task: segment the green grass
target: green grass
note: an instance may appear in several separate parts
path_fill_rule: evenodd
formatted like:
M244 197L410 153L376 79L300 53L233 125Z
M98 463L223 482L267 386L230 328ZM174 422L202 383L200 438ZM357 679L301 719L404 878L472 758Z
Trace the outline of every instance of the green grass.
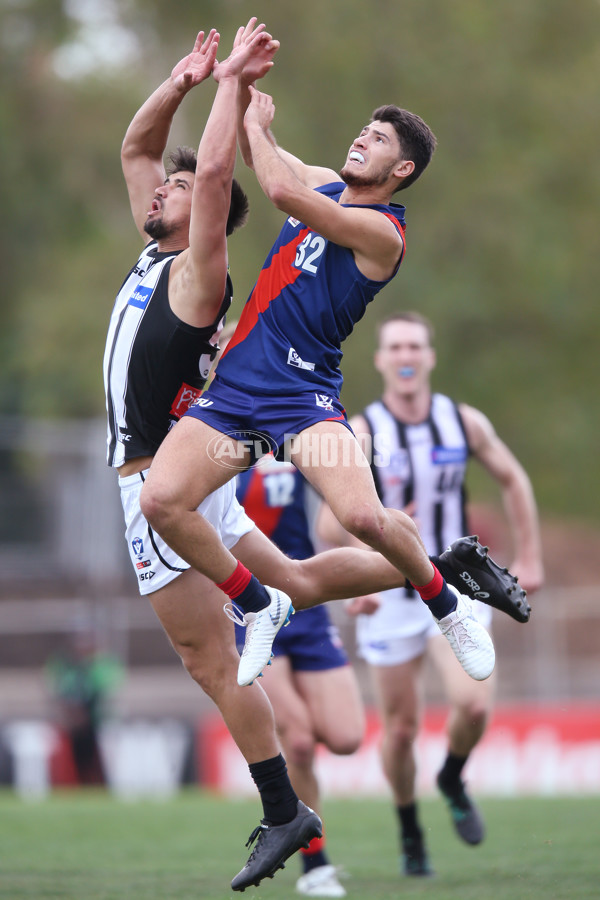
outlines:
M232 900L229 883L249 854L243 845L259 817L259 801L230 801L192 790L167 801L121 802L102 792L60 792L39 803L23 802L9 792L0 793L0 899L5 900L56 898L63 900L196 900ZM466 847L454 836L443 801L436 799L422 801L422 817L436 874L435 879L407 880L398 876L396 830L391 807L386 800L327 800L324 809L331 860L348 871L347 896L367 900L431 898L437 900L568 900L599 897L600 849L600 804L597 797L582 798L481 799L480 805L488 827L487 839L479 848ZM292 898L300 867L294 858L283 872L244 893L245 900Z

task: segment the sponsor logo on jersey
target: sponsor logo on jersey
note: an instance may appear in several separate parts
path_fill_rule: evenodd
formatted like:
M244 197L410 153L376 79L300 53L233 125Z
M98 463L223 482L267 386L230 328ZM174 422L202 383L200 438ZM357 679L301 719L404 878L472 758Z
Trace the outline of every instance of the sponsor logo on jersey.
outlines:
M312 371L315 369L315 364L311 362L307 362L303 360L295 350L294 348L290 347L288 353L287 364L301 369Z
M136 307L143 310L145 309L153 291L153 288L147 286L139 285L132 294L128 302L128 305Z
M181 387L174 400L169 413L178 420L201 395L201 389L193 387L183 382Z
M207 398L199 397L197 399L193 400L190 406L208 407L212 405L214 401Z
M450 447L434 446L431 452L431 460L434 465L452 464L463 463L467 461L467 447Z
M332 412L335 411L333 400L330 396L316 393L315 398L316 406Z
M290 216L287 221L291 226L295 228L296 227L300 224L300 221Z
M136 568L139 570L146 568L150 566L151 566L151 561L148 559L144 559L146 560L141 560L136 563Z

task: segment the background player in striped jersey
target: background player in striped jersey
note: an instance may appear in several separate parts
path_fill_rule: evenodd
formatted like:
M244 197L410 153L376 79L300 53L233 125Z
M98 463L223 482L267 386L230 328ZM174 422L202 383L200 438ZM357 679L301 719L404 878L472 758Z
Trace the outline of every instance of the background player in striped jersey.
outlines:
M478 410L431 391L431 374L435 365L432 324L418 313L397 313L379 324L375 366L383 381L383 396L350 421L358 437L369 447L379 447L370 455L376 486L384 504L407 510L416 520L428 552L438 554L461 534L468 533L464 483L468 458L474 457L499 485L515 548L512 569L528 592L538 589L543 581L543 564L537 511L530 480L515 456L498 436L487 417ZM418 817L415 796L416 767L414 752L420 713L424 656L429 653L441 676L450 705L447 756L437 782L448 803L457 834L469 844L478 844L484 837L483 821L465 790L461 775L468 757L484 733L493 702L493 678L480 683L466 677L443 640L429 611L416 601L414 592L401 588L379 594L380 606L373 615L357 615L358 652L369 662L383 723L382 764L393 793L399 819L404 872L408 875L432 874ZM321 519L324 537L341 539L336 521L325 512ZM475 600L477 617L489 629L492 609ZM371 597L359 598L347 608L356 615L369 606Z

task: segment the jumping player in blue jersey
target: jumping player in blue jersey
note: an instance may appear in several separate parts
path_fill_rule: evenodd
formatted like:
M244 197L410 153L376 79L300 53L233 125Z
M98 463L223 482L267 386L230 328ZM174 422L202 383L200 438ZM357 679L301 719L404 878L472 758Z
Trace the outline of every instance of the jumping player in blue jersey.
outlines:
M378 291L395 276L404 255L404 208L391 203L392 195L413 183L428 165L436 144L434 135L420 117L394 106L379 107L351 145L341 173L306 165L277 146L270 129L274 114L273 100L241 79L238 105L244 110L242 130L237 130L245 161L253 166L264 193L288 218L260 274L212 385L171 431L159 449L141 495L142 510L155 529L189 564L215 582L241 609L248 629L238 676L239 684L249 684L269 661L273 639L289 611L280 594L273 599L256 578L226 549L212 525L196 513L201 500L266 451L284 452L323 497L345 529L375 549L407 577L431 611L466 672L479 681L489 677L494 667L494 647L487 631L473 618L471 600L456 586L464 584L451 565L439 567L430 561L413 520L400 510L384 508L378 498L370 469L349 426L339 398L341 345ZM512 606L513 581L477 557L480 583L485 575L490 605Z

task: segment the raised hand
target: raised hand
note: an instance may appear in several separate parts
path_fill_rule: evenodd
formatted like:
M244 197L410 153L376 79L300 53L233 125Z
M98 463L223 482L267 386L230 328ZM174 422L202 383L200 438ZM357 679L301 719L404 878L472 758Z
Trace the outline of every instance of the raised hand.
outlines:
M280 41L271 38L268 42L259 45L255 51L245 64L242 73L242 80L246 85L254 83L257 80L265 76L273 65L273 58L280 46ZM255 26L256 21L256 17L252 17L246 26L239 28L234 43L234 49L245 41L252 32Z
M213 71L216 82L226 75L238 76L243 73L246 80L246 68L250 68L253 77L262 77L256 73L261 71L265 74L272 65L272 57L279 45L265 29L265 24L254 25L257 18L253 17L245 28L239 28L230 55L222 62L216 62Z
M208 35L204 40L204 32L200 31L197 37L192 51L173 68L171 78L175 86L182 92L186 92L206 79L213 71L220 38L219 34L215 29L211 29Z
M251 101L245 114L244 119L244 124L246 128L250 123L255 123L264 131L268 130L274 118L275 108L272 97L265 93L259 91L250 84Z

